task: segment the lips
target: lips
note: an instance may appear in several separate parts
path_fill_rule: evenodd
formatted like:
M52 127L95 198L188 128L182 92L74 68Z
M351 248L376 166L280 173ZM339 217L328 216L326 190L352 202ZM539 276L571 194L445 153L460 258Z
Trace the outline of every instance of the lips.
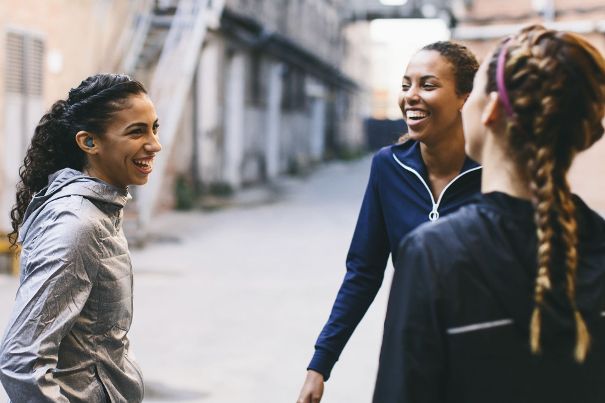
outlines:
M430 117L430 113L426 110L414 108L410 108L405 110L406 122L409 128L416 128L420 126Z
M147 158L142 158L134 159L132 160L135 166L140 172L144 174L148 174L152 172L153 167L154 157L145 157Z

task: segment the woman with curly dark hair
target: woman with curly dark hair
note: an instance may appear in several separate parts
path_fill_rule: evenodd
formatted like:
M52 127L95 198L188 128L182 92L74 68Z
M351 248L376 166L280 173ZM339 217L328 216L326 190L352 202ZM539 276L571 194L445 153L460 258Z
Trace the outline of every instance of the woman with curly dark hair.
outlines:
M324 384L328 378L345 345L377 294L382 283L389 255L396 251L398 243L407 233L423 223L436 221L469 202L479 192L481 172L479 166L465 155L461 113L462 107L472 88L474 75L478 67L477 59L467 47L448 41L440 41L425 46L412 57L402 78L399 105L408 127L408 134L397 143L379 150L373 159L368 184L346 261L347 271L328 320L317 340L313 357L308 367L307 375L297 402L302 403L315 403L321 400Z
M483 163L482 194L475 202L432 226L423 226L406 237L398 250L403 259L397 262L388 305L374 403L501 402L597 403L605 400L605 220L571 192L566 176L575 156L603 137L605 110L605 59L587 40L576 34L531 26L502 42L482 64L475 79L475 85L463 111L467 154Z
M154 106L140 83L124 75L99 74L87 78L78 87L71 89L67 100L58 100L40 120L21 168L15 208L11 212L13 230L10 241L22 245L20 283L13 312L0 348L0 379L12 402L63 402L73 401L98 402L120 401L141 402L143 395L143 382L140 370L130 353L127 335L132 319L132 272L127 243L122 230L122 210L129 197L127 186L145 184L152 170L154 157L161 149L157 136L158 122Z

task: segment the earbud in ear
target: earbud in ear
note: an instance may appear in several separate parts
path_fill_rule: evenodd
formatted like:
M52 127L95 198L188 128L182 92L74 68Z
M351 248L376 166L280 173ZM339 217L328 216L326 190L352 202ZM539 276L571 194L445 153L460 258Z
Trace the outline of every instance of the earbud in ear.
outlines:
M95 146L94 145L93 138L91 137L87 137L85 141L86 146L91 148Z

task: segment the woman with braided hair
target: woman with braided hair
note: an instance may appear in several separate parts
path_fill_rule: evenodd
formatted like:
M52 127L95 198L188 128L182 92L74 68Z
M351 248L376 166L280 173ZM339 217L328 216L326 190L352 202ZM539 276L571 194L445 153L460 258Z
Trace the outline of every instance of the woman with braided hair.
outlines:
M407 402L550 402L605 402L605 220L571 192L566 176L575 155L602 138L605 109L605 61L602 55L579 35L532 26L501 43L479 68L472 93L462 110L467 154L483 164L482 195L473 203L433 225L422 226L405 238L400 246L396 269L391 289L374 398L374 403Z
M124 75L100 74L86 78L78 87L70 90L68 99L55 102L38 124L20 171L21 180L17 189L16 204L11 213L13 232L10 236L11 242L22 246L20 283L13 312L0 347L0 379L12 402L140 402L143 397L143 382L140 370L130 352L127 335L132 319L132 271L127 243L122 228L122 210L129 197L127 186L145 184L152 169L154 157L161 149L157 136L158 122L154 106L140 83Z

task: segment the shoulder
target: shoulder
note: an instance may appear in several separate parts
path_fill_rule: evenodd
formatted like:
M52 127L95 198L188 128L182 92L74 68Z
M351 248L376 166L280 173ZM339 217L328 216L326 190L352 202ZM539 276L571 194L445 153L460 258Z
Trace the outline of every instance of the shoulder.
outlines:
M383 147L376 152L373 157L373 163L374 165L379 164L384 164L385 162L389 162L393 160L393 153L392 148L393 150L394 145L391 145Z
M419 155L418 142L410 140L403 143L395 144L386 146L377 151L373 156L372 165L373 170L383 170L396 168L398 170L400 164L405 163L414 166L418 163Z
M58 242L74 245L79 244L85 237L85 241L94 241L104 226L104 220L108 220L107 216L90 200L80 195L70 195L49 201L42 209L37 216L34 223L30 226L31 237L37 237L43 233L45 238L54 239Z
M580 240L584 243L589 244L596 244L605 245L605 215L602 215L592 209L578 196L574 194L573 198L576 209L576 214L578 223Z
M409 140L402 143L397 143L389 145L383 147L375 153L374 158L378 160L383 160L394 161L394 155L400 159L405 159L417 153L418 143L417 141Z
M403 264L407 261L421 255L434 262L443 262L450 263L460 258L468 255L467 250L472 246L465 242L465 234L477 234L483 220L480 207L474 203L461 208L455 212L436 221L423 223L407 235L401 242L398 249L397 260L399 264Z

